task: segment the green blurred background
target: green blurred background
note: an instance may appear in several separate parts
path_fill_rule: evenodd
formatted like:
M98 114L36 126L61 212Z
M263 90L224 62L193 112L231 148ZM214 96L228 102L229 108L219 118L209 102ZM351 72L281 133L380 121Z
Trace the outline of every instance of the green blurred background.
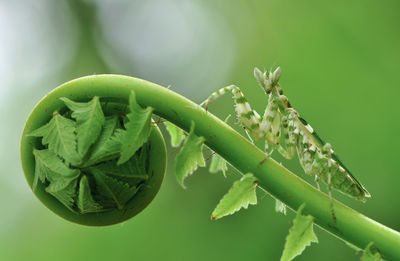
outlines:
M115 73L136 76L164 85L196 102L204 100L212 91L232 83L240 86L254 108L263 113L267 100L251 75L255 66L267 69L280 65L283 71L281 83L292 104L335 149L344 162L369 190L373 196L365 205L335 193L335 197L374 219L400 231L400 177L398 168L400 141L399 101L400 31L400 1L299 1L277 0L225 1L177 0L117 1L68 1L36 0L32 1L0 1L0 98L1 132L0 219L0 260L279 260L293 214L285 216L274 212L274 201L260 192L259 205L217 221L211 221L209 215L219 200L239 175L231 168L226 179L221 175L208 173L204 168L187 180L188 189L184 190L176 183L173 171L173 159L177 151L169 147L170 161L164 184L154 202L137 217L122 224L101 228L84 227L67 222L51 212L34 197L25 180L19 161L19 140L25 120L33 107L46 93L65 81L88 74ZM309 248L297 260L359 260L359 256L342 242L316 227L320 243ZM233 112L232 100L228 96L210 105L210 110L222 118ZM296 173L303 173L297 160L287 162L274 155Z

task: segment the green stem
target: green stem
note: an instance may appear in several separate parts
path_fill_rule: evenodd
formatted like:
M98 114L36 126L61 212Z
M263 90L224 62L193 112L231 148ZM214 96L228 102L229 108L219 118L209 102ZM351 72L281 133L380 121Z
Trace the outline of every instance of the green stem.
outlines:
M266 159L265 153L251 143L222 121L182 96L156 84L139 79L125 76L113 75L95 75L81 78L68 82L51 92L42 102L43 113L50 113L62 104L53 102L60 97L67 97L75 101L83 100L96 95L102 97L119 98L127 100L131 89L135 91L139 103L144 106L150 106L154 109L154 113L168 120L187 131L190 129L191 120L195 122L196 134L205 138L206 145L226 159L229 163L243 173L252 172L259 180L259 185L275 197L293 209L297 209L303 203L307 203L303 213L312 215L318 225L342 239L362 249L364 249L372 240L386 260L400 260L400 233L385 226L361 214L340 202L333 200L333 204L336 217L336 222L332 219L330 200L328 196L314 188L271 158Z

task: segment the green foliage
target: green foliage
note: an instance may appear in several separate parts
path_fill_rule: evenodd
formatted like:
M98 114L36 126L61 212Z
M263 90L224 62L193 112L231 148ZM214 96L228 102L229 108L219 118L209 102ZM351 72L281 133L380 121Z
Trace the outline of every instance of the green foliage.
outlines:
M46 192L49 193L59 200L61 203L73 212L76 212L73 208L73 206L77 191L76 192L77 184L77 179L75 179L71 182L70 182L68 186L60 190L54 189L50 186L45 189Z
M164 105L160 106L156 103L151 103L157 110L165 113L166 117L173 119L175 115L185 115L205 126L212 126L212 131L208 132L207 128L201 128L197 133L203 135L207 140L207 145L221 152L241 171L245 171L250 168L260 181L260 185L267 185L266 187L273 189L275 195L286 202L292 207L297 205L300 198L307 202L316 203L309 210L316 215L317 222L326 229L343 237L348 236L352 232L350 228L353 224L357 229L358 235L353 238L356 245L364 240L364 236L369 237L374 235L371 232L379 231L383 235L393 236L390 238L385 236L383 239L376 237L380 241L379 246L386 249L392 256L396 256L396 251L386 246L385 242L395 242L396 234L383 226L377 224L354 211L339 204L334 199L330 201L340 215L337 223L334 227L328 225L332 218L327 213L329 199L316 190L309 189L302 180L296 177L281 165L273 160L261 161L265 154L250 143L238 137L234 131L205 113L204 110L197 109L188 102L186 102L187 106L176 106L176 110L172 116L169 111L162 111ZM112 85L113 79L108 76L96 76L94 79L89 77L75 81L83 84L90 80L88 83L93 85L97 81L108 84L98 84L101 86L106 86L105 92ZM103 201L99 200L100 194L95 178L90 172L87 173L82 171L81 175L87 175L93 198L104 206ZM128 79L128 77L122 77L114 76L117 80L114 86L119 86L127 80L126 84L129 85L129 81L133 81L132 88L141 84L135 79ZM125 134L124 125L124 116L118 116L118 127L111 135L120 130L121 136ZM185 102L184 98L178 95L174 96L169 94L171 97L165 95L166 100L175 102L168 102L170 104L176 104L181 101ZM149 86L157 88L157 85L151 85L151 83L146 83L141 90L147 95L152 95L149 99L154 96L154 92L146 93ZM37 143L32 141L32 139L23 138L22 148L25 148ZM118 185L112 186L113 183L118 183L118 178L113 176L114 181L110 181L111 184L106 184L110 190ZM71 198L65 195L66 206L70 206ZM36 149L50 149L45 145L40 145ZM49 182L45 177L43 184L40 189ZM107 183L106 178L108 174L104 173L103 182ZM72 205L73 210L77 209L75 201ZM182 126L187 123L187 119L181 122ZM69 166L72 168L77 167L82 170L82 166ZM30 149L25 151L25 154L32 153ZM142 183L135 187L138 189L141 186L146 184ZM114 159L108 159L116 161L118 158L118 154ZM29 119L35 119L35 113ZM76 187L67 191L76 191ZM124 182L121 180L120 184L124 187ZM95 166L89 164L88 169ZM218 142L214 142L216 137L218 137ZM104 162L99 162L95 165L100 165ZM73 181L68 186L73 187ZM67 117L70 113L63 114ZM166 104L166 101L159 104ZM92 148L96 147L95 143ZM74 80L71 84L75 84ZM32 158L28 158L30 162ZM108 194L104 192L101 194Z
M175 125L167 121L163 123L164 124L171 137L171 146L174 147L179 147L179 146L184 139L185 137L184 131Z
M93 175L96 181L97 189L99 193L103 198L103 202L110 202L114 205L119 209L123 209L125 203L131 198L135 195L138 190L138 187L130 187L128 183L124 182L108 176L96 168L91 168L90 171Z
M98 212L102 210L103 208L101 205L95 202L91 194L91 191L88 180L86 176L83 176L80 181L79 187L79 191L77 205L79 209L80 213L85 214L85 213Z
M132 91L129 98L129 103L130 113L126 115L130 122L125 124L126 132L122 138L122 148L121 155L117 163L118 165L122 164L135 154L136 151L147 141L150 134L151 128L151 117L153 109L150 106L144 109L136 102L135 93Z
M184 179L191 174L196 170L198 166L203 167L205 166L205 162L202 151L203 143L205 138L196 136L194 132L195 128L194 121L192 123L189 134L184 143L175 160L175 172L178 183L185 189L184 183Z
M226 177L227 165L226 161L218 154L216 154L216 153L212 155L211 163L209 169L210 172L212 173L216 173L220 171L223 173L224 177Z
M110 117L106 117L105 120L102 130L96 142L92 147L91 150L90 157L87 161L89 166L90 165L92 164L89 162L95 162L100 159L101 159L102 155L106 149L104 147L106 143L111 137L112 136L117 125L117 122L118 118L114 116Z
M363 261L379 261L383 260L381 254L373 248L374 244L374 242L370 242L366 247L363 253L363 255L361 259Z
M52 119L46 124L30 133L29 136L43 137L41 149L34 149L33 154L35 158L35 174L32 186L36 191L39 180L45 187L45 191L53 196L66 207L74 213L81 214L101 212L116 209L122 210L128 201L137 193L140 188L149 178L148 169L148 146L142 146L148 139L151 129L151 108L143 109L137 104L132 92L129 106L131 110L127 117L126 126L122 123L125 116L122 112L117 112L117 115L104 115L99 97L95 97L89 102L75 102L65 98L60 98L71 111L64 112L64 116L54 112Z
M296 257L296 256L301 254L307 246L311 245L312 242L318 243L318 240L316 236L313 231L313 222L314 218L309 215L306 216L301 213L306 204L302 204L299 208L297 212L296 217L293 222L293 226L290 228L288 236L286 237L286 241L281 259L281 261L289 261Z
M49 180L51 189L53 191L57 191L65 188L70 182L78 177L81 172L77 169L71 169L63 163L61 159L55 154L51 151L47 149L43 150L34 150L33 153L35 157L35 176L33 184L33 190L35 190L37 185L38 180L44 182L46 179Z
M212 219L218 219L224 216L233 214L243 208L247 209L249 204L253 205L257 204L257 198L256 194L257 180L250 172L242 177L239 181L235 181L232 187L229 191L221 200L213 212L211 216Z
M83 167L85 167L96 164L100 162L117 158L121 153L122 147L122 142L125 132L125 130L120 129L116 129L113 135L106 140L102 145L97 145L98 149L95 151L93 153L89 158L86 163L87 164L83 164Z
M61 99L69 109L73 111L71 115L76 121L77 143L78 152L82 158L86 154L90 146L96 141L102 130L102 127L105 121L103 112L100 105L99 97L95 96L90 102L85 103L81 103L72 101L67 98L61 98Z
M117 165L117 161L113 160L104 162L96 166L95 168L109 175L115 176L123 178L147 179L148 179L148 176L144 169L144 168L139 167L137 164L137 160L136 159L132 160L132 157L131 159L126 162L126 163L119 165Z
M52 118L49 123L32 132L27 135L38 137L43 137L42 141L43 145L48 145L48 149L61 157L72 164L77 165L81 162L81 158L79 157L77 152L75 130L76 132L75 122L72 120L61 116L58 112L54 112Z

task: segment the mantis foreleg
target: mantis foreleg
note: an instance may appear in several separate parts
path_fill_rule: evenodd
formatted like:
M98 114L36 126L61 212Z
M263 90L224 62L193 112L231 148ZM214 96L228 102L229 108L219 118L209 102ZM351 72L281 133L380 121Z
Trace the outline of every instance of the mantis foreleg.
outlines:
M256 111L252 109L244 95L241 91L240 88L234 85L231 85L220 89L213 93L203 102L199 105L206 105L206 107L210 103L214 101L226 93L232 92L235 105L235 110L237 117L238 122L244 127L247 134L252 137L256 140L262 139L265 135L260 128L261 117Z

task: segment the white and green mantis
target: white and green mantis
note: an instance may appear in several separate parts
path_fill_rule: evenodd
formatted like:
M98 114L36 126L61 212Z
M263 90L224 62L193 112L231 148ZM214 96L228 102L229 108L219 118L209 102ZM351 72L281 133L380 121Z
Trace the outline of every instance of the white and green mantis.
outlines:
M255 110L253 110L250 106L239 87L232 85L222 88L210 95L201 105L207 105L226 93L232 92L238 121L245 130L251 140L265 140L265 150L268 157L276 149L285 159L292 159L297 151L300 163L306 174L314 176L316 181L321 180L328 185L329 193L331 198L331 187L347 195L362 201L371 196L369 193L341 162L332 149L330 143L325 143L310 126L289 103L288 98L284 95L281 87L278 82L281 74L281 70L279 66L275 71L271 71L262 73L258 68L254 68L254 75L258 83L268 97L268 103L262 118Z

